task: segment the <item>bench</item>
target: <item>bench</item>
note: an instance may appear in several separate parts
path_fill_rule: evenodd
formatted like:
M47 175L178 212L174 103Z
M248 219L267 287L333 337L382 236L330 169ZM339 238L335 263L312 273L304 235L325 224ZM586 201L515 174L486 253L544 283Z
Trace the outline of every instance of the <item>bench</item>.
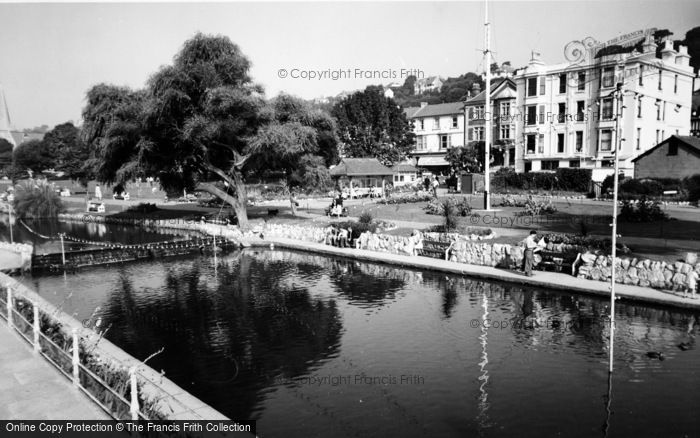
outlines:
M537 252L542 258L542 261L537 265L537 269L546 271L551 270L557 272L562 272L564 269L567 272L571 272L575 258L572 258L570 254L566 253L544 250Z
M427 257L445 260L445 253L451 244L450 242L446 242L423 239L423 248L418 250L417 251L417 255Z

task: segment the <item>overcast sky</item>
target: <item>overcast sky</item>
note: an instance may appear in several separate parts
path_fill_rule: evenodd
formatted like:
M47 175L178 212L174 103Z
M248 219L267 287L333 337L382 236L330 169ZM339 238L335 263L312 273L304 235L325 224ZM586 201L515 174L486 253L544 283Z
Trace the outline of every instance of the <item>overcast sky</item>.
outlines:
M415 2L217 3L201 4L179 3L116 3L38 4L0 3L0 79L15 127L21 129L46 124L50 126L70 120L79 120L87 88L97 83L104 82L139 88L159 66L168 64L184 42L198 31L229 36L252 61L252 76L272 97L282 91L308 98L337 94L342 91L360 89L369 84L403 82L402 74L414 68L426 75L454 76L482 68L484 2ZM682 38L687 30L700 25L700 1L638 1L492 2L490 8L492 27L492 49L497 62L511 61L514 66L525 65L532 49L539 50L547 63L564 62L563 48L567 42L590 36L602 42L621 34L652 27L671 29L675 38ZM329 71L345 71L337 80L291 78L310 70ZM384 71L387 78L361 79L355 69Z

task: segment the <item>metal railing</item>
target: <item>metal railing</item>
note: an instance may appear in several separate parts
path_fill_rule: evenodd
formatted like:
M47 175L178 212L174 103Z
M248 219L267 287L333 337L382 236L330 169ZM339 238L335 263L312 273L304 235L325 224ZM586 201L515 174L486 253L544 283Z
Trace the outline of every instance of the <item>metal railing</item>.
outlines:
M72 382L74 386L83 392L113 418L120 420L142 420L167 418L168 414L185 413L193 420L205 420L200 414L187 406L159 385L152 376L148 376L142 371L143 365L126 364L103 349L94 354L101 336L94 345L88 345L86 336L82 340L77 328L72 328L68 334L63 325L52 313L42 310L37 302L22 295L18 288L6 286L4 296L0 297L0 317L6 321L9 329L17 332L23 340L33 347L35 353L42 356ZM155 399L145 397L156 394ZM47 333L54 336L53 340Z

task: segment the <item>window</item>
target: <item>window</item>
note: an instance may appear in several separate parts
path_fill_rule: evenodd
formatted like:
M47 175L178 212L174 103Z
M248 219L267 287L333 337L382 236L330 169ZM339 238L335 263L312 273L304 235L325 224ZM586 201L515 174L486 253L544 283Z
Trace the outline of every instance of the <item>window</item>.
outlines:
M537 78L528 78L527 83L527 96L529 97L536 96L537 90Z
M551 160L541 161L541 169L544 170L555 170L559 168L559 161Z
M676 139L673 139L669 142L668 147L668 155L678 155L678 143L674 140Z
M540 95L544 95L545 93L545 77L540 77L539 80L539 93Z
M540 105L539 108L539 123L541 124L545 123L545 107L544 105Z
M484 139L484 128L482 127L475 127L474 130L474 134L473 132L474 137L473 140L479 141L483 141Z
M584 121L585 103L585 101L577 101L577 116L576 120L579 121Z
M642 99L643 99L642 96L638 96L637 103L637 117L640 118L642 117L642 104L643 106Z
M656 132L656 143L657 145L660 141L660 130L657 129Z
M417 136L416 139L416 149L418 150L422 150L426 149L426 137L424 136Z
M526 138L527 138L526 143L526 153L529 154L534 154L536 149L536 134L528 134Z
M500 113L501 117L509 117L510 115L511 103L509 102L501 102L500 105Z
M614 67L607 67L602 70L601 81L601 88L613 87L614 83Z
M500 139L511 139L511 129L512 129L511 125L501 125L500 128Z
M585 91L586 74L585 71L578 73L577 88L578 91Z
M452 118L452 128L458 128L458 117L454 116Z
M544 140L545 138L544 134L539 134L538 145L538 153L543 154L544 152Z
M663 141L665 138L665 130L661 130L661 140Z
M581 167L581 163L580 160L573 160L569 161L569 167L572 168L577 168Z
M641 150L641 127L637 127L636 132L636 150Z
M473 140L473 128L469 128L467 132L468 134L467 140L471 141Z
M433 119L433 130L439 130L440 128L440 124L438 116Z
M524 172L530 172L532 168L532 163L530 162L525 162L524 165Z
M639 69L638 85L641 87L643 86L643 77L644 65L640 64Z
M611 151L612 141L612 130L608 129L600 130L599 149L601 151Z
M613 118L613 98L604 98L602 102L601 111L601 119L605 120L609 120Z
M678 74L674 75L674 93L677 93L678 87Z
M576 131L575 134L575 142L576 152L582 152L583 146L583 131Z
M566 93L567 88L567 84L566 82L567 78L567 74L560 74L559 77L559 93L561 94Z
M663 79L662 69L659 69L658 74L658 90L662 90L662 77Z
M537 108L535 105L531 105L527 107L527 125L535 125L536 123L537 118L536 114Z
M449 135L441 135L440 138L440 146L442 149L446 149L450 147L451 145L451 136Z
M558 122L563 124L566 120L566 104L564 103L559 103L558 106Z
M562 133L558 133L557 136L557 153L564 153L565 143L565 135Z
M419 126L420 128L418 129L423 130L425 129L424 124L424 119L421 118L419 121Z
M662 105L660 100L658 98L656 102L657 112L657 120L662 120Z
M662 104L662 120L665 120L666 106L666 105L667 102L665 100Z

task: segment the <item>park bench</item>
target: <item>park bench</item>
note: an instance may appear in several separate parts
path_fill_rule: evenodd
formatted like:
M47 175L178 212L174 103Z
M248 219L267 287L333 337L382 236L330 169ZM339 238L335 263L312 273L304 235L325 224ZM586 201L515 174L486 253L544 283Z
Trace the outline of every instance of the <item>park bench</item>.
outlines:
M423 248L417 250L417 255L427 257L435 258L444 260L446 251L451 244L450 242L446 242L424 239L423 242Z
M536 253L541 256L542 260L537 266L539 270L561 272L571 272L573 264L576 258L576 256L572 254L547 250L542 250Z

